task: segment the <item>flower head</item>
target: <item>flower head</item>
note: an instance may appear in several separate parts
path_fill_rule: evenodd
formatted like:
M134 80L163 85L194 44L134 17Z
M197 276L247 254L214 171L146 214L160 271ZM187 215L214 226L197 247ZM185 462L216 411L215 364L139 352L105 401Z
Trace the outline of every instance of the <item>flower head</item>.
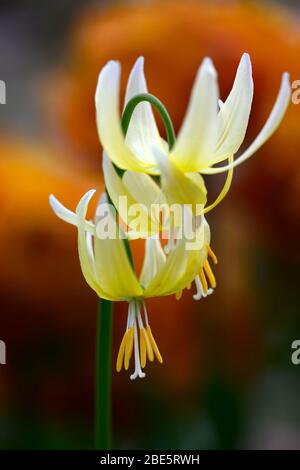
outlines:
M137 173L144 173L161 175L162 190L170 203L206 203L206 191L204 182L200 174L214 174L224 172L229 172L225 185L215 204L205 208L206 212L220 202L227 192L231 182L233 168L252 156L269 138L278 127L284 115L289 102L291 92L288 73L283 74L280 89L273 109L261 131L250 146L235 159L236 154L242 145L247 129L253 96L253 85L251 61L249 55L245 53L241 58L231 92L223 103L219 98L217 73L210 58L205 58L199 68L192 91L187 111L173 148L169 150L167 144L159 135L150 103L139 103L134 112L125 138L122 132L119 110L120 63L113 61L108 62L100 72L96 94L97 122L100 140L107 155L117 167ZM136 95L148 92L143 69L143 58L140 57L135 63L128 80L124 106ZM108 183L108 192L117 193L117 188ZM229 163L223 166L213 167L224 161Z
M82 272L88 284L97 294L101 298L113 301L125 301L129 303L127 326L120 348L117 361L117 371L121 370L123 362L126 370L133 353L135 360L135 371L130 378L143 377L142 369L146 364L146 358L152 361L155 355L160 362L163 362L150 328L144 300L150 297L163 296L175 294L179 295L207 265L207 259L210 249L210 230L204 216L200 221L192 239L186 237L183 230L181 239L177 239L167 256L158 237L150 237L146 239L144 263L138 279L125 247L124 240L120 237L119 228L116 222L112 206L108 202L105 193L102 195L96 211L95 223L86 220L88 205L96 190L90 190L81 199L75 212L68 210L51 194L50 203L52 208L58 217L71 224L77 226L78 232L78 251ZM116 236L112 237L103 232L103 216L104 212L106 217L105 224L110 226ZM184 216L187 224L191 214L186 210ZM188 249L187 243L194 243L193 249ZM142 309L144 314L144 322L142 318ZM138 329L140 333L138 340Z

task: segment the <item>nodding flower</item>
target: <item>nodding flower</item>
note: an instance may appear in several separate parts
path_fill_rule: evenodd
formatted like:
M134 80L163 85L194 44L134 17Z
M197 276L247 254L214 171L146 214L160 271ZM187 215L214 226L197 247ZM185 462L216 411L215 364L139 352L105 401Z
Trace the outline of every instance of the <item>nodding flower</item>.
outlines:
M118 229L117 223L105 193L102 195L96 211L96 217L94 222L86 220L88 204L96 190L90 190L81 199L74 213L63 206L52 194L50 198L50 204L56 215L63 220L77 227L78 235L78 250L81 269L87 283L96 293L98 297L113 301L127 301L129 306L126 330L119 351L117 359L117 371L129 368L131 358L134 357L135 367L130 379L145 377L142 370L146 365L146 360L153 361L155 356L162 363L162 358L150 327L145 302L146 298L176 294L178 298L182 290L189 286L198 273L205 268L210 249L210 227L202 215L195 232L193 240L182 231L182 237L175 242L167 255L163 249L159 237L150 237L145 240L145 253L143 265L139 278L137 277L125 247L124 241L120 236L110 237L98 230L100 220L98 214L106 208L106 225ZM184 216L186 220L193 217L190 211L185 210ZM193 249L189 249L187 243L194 243Z

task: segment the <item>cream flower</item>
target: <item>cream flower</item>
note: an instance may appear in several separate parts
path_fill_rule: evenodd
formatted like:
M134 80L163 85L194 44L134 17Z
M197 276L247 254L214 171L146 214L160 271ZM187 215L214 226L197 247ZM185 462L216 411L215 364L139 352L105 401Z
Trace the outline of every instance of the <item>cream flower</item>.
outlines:
M146 364L146 358L152 361L155 355L161 363L161 356L151 331L144 302L145 298L175 294L179 296L181 291L191 284L192 280L205 268L210 248L210 230L204 216L200 221L193 237L187 237L183 230L181 238L177 240L167 257L161 246L159 238L148 238L146 242L144 262L139 280L136 275L125 248L124 240L118 236L118 226L104 193L101 199L96 212L95 224L86 220L88 205L95 191L91 190L82 197L78 205L75 213L67 209L51 194L50 203L53 210L58 217L78 227L78 251L82 272L89 286L96 292L99 297L113 301L128 301L129 307L126 331L121 344L117 360L117 371L121 370L123 362L127 371L133 352L135 360L135 369L130 378L145 377L142 369ZM105 223L117 231L115 237L106 236L101 230L104 212L106 216ZM183 216L186 224L192 216L186 209ZM187 243L193 243L193 248L189 249ZM142 317L142 309L144 313L144 321Z
M99 136L104 149L108 156L116 166L123 170L130 170L139 178L138 173L162 174L162 187L170 203L206 204L206 192L204 183L200 174L212 174L230 171L226 183L214 206L224 197L230 186L233 168L243 162L257 151L275 131L281 122L289 102L291 92L288 73L284 73L276 102L271 113L262 129L254 141L238 158L234 158L243 142L247 128L253 97L253 86L251 62L249 55L245 53L241 58L231 92L223 104L219 99L217 74L211 59L205 58L199 68L192 91L190 100L185 117L173 148L168 152L166 144L159 135L150 104L144 102L139 104L133 113L126 137L123 136L119 111L120 64L114 61L108 62L100 72L95 100ZM129 77L124 106L136 95L148 92L143 70L143 58L140 57L136 62ZM107 191L116 193L117 189L109 184ZM228 164L214 168L214 165L228 160Z

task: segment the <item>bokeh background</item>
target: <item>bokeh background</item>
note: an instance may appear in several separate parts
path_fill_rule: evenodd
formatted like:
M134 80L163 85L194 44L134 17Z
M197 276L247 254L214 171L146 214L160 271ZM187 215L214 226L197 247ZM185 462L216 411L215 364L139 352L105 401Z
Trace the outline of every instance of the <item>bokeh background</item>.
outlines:
M229 92L240 56L245 50L251 54L254 69L255 97L246 144L251 141L263 124L276 97L282 71L289 70L292 80L300 79L300 15L298 2L206 1L154 1L134 2L55 0L45 3L35 0L1 2L0 15L0 77L7 84L7 105L0 105L0 295L1 311L0 338L7 344L7 365L0 366L0 447L36 449L88 449L93 447L95 343L97 298L82 279L76 249L76 230L55 218L49 207L48 196L51 192L73 209L81 195L92 187L102 188L101 153L95 126L94 92L99 70L110 59L119 59L123 66L123 87L130 68L138 55L144 55L149 88L167 105L177 130L183 116L197 67L205 54L212 57L218 69L222 98ZM251 160L235 171L233 187L226 199L208 218L212 228L212 245L219 257L216 273L218 285L214 295L197 303L188 292L179 303L172 298L159 299L149 302L152 327L164 358L164 365L152 364L148 367L146 380L131 383L127 373L117 374L113 365L113 424L115 448L228 449L258 448L269 449L300 449L300 368L291 364L291 342L300 337L299 298L300 160L300 105L291 105L281 128ZM115 312L113 364L126 322L126 305L119 304ZM222 176L206 178L211 200L222 183Z

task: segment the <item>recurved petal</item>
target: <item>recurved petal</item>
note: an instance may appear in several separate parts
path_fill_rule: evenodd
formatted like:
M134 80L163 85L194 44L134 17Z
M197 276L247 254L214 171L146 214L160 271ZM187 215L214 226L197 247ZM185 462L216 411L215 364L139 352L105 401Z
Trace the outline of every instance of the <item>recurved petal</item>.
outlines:
M217 119L217 124L218 134L216 147L211 159L211 164L221 161L236 153L243 141L246 133L253 99L253 85L251 61L249 56L246 52L242 57L238 68L232 89L228 97L221 107Z
M109 61L100 72L95 96L96 110L96 116L97 124L100 140L110 159L121 169L129 169L135 171L146 172L151 169L152 165L142 159L142 154L138 158L131 150L128 145L126 145L121 126L119 110L120 67L119 63L115 61Z
M195 172L206 166L211 156L216 143L217 131L216 123L218 108L218 92L217 75L211 59L205 57L199 69L196 77L187 111L174 148L171 155L174 161L183 172Z
M152 149L153 145L161 145L161 139L157 127L150 103L146 102L138 104L133 113L131 118L129 127L125 139L128 146L136 156L153 165L156 163L152 153ZM128 80L125 101L125 106L130 99L139 94L148 93L146 81L144 73L144 57L139 57L133 67Z
M49 197L49 202L52 209L57 216L64 221L75 226L78 226L78 218L77 214L68 209L61 203L57 199L52 193ZM85 220L84 223L84 229L92 234L94 234L95 230L95 228L94 224L90 222Z
M276 101L269 117L259 134L245 152L243 153L231 164L215 168L208 168L202 171L202 173L209 174L214 174L221 173L235 167L253 155L271 136L277 129L283 118L289 103L291 94L291 88L288 73L283 73L280 89Z
M116 300L121 300L133 297L138 297L142 295L142 290L137 279L128 257L123 239L119 235L115 217L112 211L111 205L107 203L106 197L103 197L100 202L102 206L100 212L97 208L96 223L96 234L94 243L96 272L102 288L112 296ZM101 229L104 223L111 228L110 233L104 233Z
M98 280L96 274L94 261L90 251L91 249L90 240L86 238L85 225L85 220L87 212L89 202L94 194L96 190L90 190L82 197L76 209L76 213L78 221L78 249L81 268L84 277L89 286L95 291L99 297L103 297L108 299L112 298L104 292L99 285Z

